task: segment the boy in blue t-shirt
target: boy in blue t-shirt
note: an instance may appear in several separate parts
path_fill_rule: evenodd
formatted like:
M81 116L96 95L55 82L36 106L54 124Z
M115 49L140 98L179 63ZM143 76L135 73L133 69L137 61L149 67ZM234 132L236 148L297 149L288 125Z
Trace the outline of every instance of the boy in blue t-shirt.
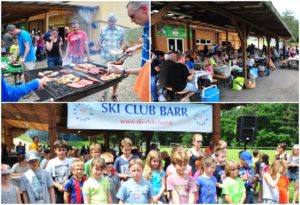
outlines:
M255 175L254 171L251 165L252 163L252 154L246 151L245 151L240 154L240 170L238 176L239 177L244 181L244 183L246 190L246 197L245 204L252 204L254 203L253 196L253 180L255 176Z

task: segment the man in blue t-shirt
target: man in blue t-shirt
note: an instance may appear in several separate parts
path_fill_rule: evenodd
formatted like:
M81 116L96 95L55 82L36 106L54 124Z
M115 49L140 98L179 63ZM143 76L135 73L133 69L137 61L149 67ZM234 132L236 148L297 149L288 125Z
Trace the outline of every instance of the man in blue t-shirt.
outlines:
M16 63L19 56L20 58L21 56L21 65L25 67L26 70L30 70L34 68L36 59L35 53L35 49L32 44L32 40L30 35L27 31L16 28L16 26L11 24L9 24L6 29L7 32L14 37L17 37L19 46L19 50L18 50L16 55L13 60L12 63Z

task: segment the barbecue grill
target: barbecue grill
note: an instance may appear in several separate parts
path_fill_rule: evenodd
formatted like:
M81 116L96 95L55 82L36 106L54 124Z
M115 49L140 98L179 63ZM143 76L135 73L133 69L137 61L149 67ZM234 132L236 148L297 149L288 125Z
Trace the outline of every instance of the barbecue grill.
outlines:
M68 102L77 100L100 91L108 88L120 82L124 78L128 75L122 75L118 78L106 81L102 81L100 78L100 75L97 75L89 73L84 73L80 71L74 69L70 66L57 66L55 67L50 67L30 70L24 71L24 75L27 82L28 81L39 78L43 77L38 75L40 72L51 71L56 71L60 73L55 77L59 77L66 74L58 71L65 69L70 71L73 75L81 79L90 80L94 82L94 83L85 87L81 88L76 88L70 87L66 85L51 81L47 85L43 90L36 91L37 97L38 95L40 101L44 101L48 100ZM94 65L97 67L101 67L107 70L107 67L105 66L93 63L88 63Z

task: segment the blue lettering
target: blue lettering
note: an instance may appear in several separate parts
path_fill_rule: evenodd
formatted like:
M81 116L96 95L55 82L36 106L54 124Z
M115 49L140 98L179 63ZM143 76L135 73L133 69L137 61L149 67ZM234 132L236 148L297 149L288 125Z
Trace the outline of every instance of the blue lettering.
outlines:
M149 106L149 114L151 115L155 115L155 106Z
M101 108L102 106L102 113L104 113L108 112L108 108L106 107L107 105L107 103L102 103Z
M184 116L188 117L187 110L187 108L182 108L182 112L181 110L182 114L182 116Z
M160 110L161 116L165 116L166 114L166 107L160 107Z
M125 112L129 114L134 114L128 110L134 105L131 104L129 104L125 106Z

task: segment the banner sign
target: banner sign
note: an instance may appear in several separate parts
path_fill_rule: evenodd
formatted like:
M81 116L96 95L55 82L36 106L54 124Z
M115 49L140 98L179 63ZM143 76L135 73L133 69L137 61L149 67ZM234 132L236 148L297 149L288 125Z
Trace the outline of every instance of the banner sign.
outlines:
M198 104L172 103L168 104L162 103L68 103L68 120L67 125L69 129L82 129L105 130L129 130L152 131L172 131L195 132L204 132L208 133L212 132L212 105Z
M169 38L187 38L187 32L186 28L182 27L166 26L161 26L157 25L156 28L156 34L157 36L161 36ZM192 38L192 31L190 28L190 38Z

